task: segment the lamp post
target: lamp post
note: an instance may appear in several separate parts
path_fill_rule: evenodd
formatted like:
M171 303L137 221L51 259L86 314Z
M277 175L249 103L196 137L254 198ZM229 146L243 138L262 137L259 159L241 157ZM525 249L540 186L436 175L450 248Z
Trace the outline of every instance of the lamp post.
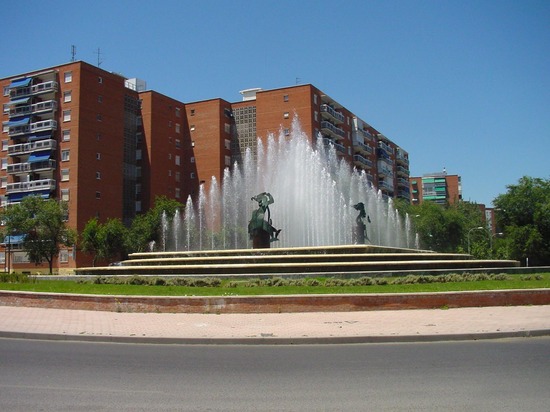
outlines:
M486 228L479 226L481 227L477 227L471 228L468 232L467 236L468 254L470 254L470 235L472 231L477 230L483 230Z

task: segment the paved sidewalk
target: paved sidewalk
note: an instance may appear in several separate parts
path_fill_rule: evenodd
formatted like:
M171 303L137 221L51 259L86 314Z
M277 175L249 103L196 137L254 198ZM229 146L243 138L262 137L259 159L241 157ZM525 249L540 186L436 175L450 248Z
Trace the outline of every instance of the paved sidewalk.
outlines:
M330 343L397 342L486 339L495 338L550 335L550 305L538 306L496 307L417 310L395 310L348 312L283 313L279 314L204 314L130 313L0 306L0 337L90 341L180 344L297 344Z

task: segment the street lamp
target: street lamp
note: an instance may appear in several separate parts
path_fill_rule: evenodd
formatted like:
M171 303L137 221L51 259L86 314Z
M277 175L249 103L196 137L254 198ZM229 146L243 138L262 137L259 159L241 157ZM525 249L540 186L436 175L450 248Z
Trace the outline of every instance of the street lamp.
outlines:
M476 227L469 230L467 236L468 254L470 254L470 235L472 231L477 230L483 230L486 228L479 226L481 227Z

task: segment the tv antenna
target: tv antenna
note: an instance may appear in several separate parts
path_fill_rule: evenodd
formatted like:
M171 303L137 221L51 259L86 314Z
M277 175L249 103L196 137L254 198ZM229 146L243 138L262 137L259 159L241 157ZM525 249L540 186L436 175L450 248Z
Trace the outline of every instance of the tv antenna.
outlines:
M295 79L295 84L297 85L301 83L301 78L297 77Z
M75 61L76 51L76 47L77 46L73 45L71 47L71 62L74 62Z
M100 65L104 62L100 59L101 53L100 48L98 47L96 52L93 53L97 54L97 66L100 67Z

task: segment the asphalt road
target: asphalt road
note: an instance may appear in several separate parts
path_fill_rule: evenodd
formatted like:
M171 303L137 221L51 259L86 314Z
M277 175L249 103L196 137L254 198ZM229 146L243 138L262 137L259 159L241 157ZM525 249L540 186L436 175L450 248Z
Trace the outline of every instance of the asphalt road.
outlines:
M550 403L550 337L457 342L341 345L267 346L213 346L117 344L0 339L0 411L288 411L548 411Z

